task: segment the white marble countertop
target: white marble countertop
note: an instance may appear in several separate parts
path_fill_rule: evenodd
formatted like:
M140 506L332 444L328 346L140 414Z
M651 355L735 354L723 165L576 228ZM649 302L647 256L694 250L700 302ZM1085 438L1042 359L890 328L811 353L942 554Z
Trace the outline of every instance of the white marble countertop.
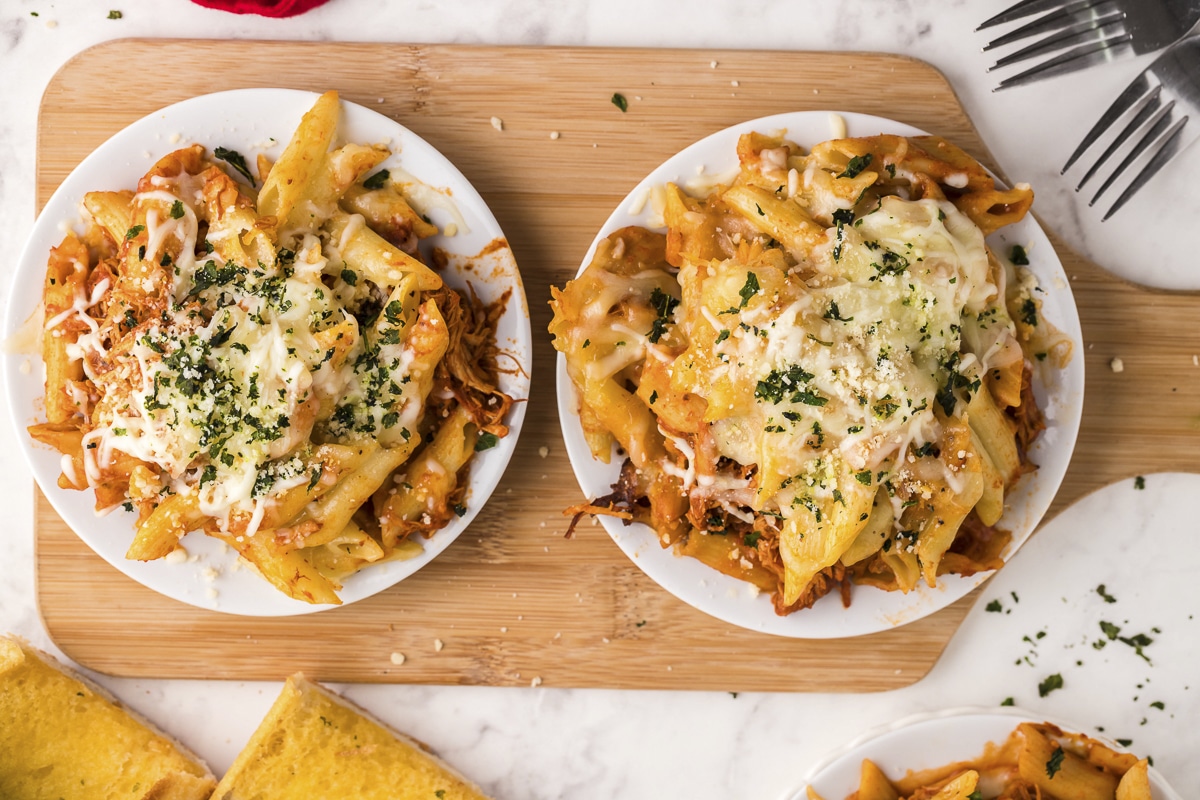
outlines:
M778 798L797 785L810 766L865 730L910 714L964 705L995 705L1010 696L1022 707L1132 740L1186 797L1200 791L1200 764L1193 747L1200 716L1200 608L1198 524L1192 504L1200 485L1195 476L1149 475L1142 491L1128 481L1090 496L1042 529L985 590L984 601L1000 600L1002 614L975 607L930 676L909 688L875 695L749 694L358 685L338 687L393 725L427 742L498 798ZM41 93L58 66L91 44L119 37L184 37L888 51L927 60L947 74L998 161L1011 178L1035 185L1040 219L1095 261L1122 276L1161 286L1200 288L1187 224L1199 209L1192 179L1200 168L1197 148L1105 225L1058 171L1066 156L1110 100L1150 60L1127 58L1084 73L994 95L976 23L1008 4L1005 0L883 2L868 0L759 0L753 3L605 0L550 4L529 0L396 1L340 0L290 21L236 16L198 8L183 0L6 0L0 8L0 291L7 303L12 266L34 218L34 130ZM99 676L100 682L200 753L218 772L229 764L279 690L279 684L130 680ZM7 422L0 429L0 505L7 517L0 541L0 631L13 631L53 651L37 612L34 595L31 481ZM1101 619L1154 638L1143 659L1119 641L1095 650ZM1064 676L1064 688L1039 698L1038 683L1053 672ZM112 80L139 80L144 71L133 68ZM1107 604L1095 589L1101 583L1118 601ZM122 11L122 19L107 20L109 8Z

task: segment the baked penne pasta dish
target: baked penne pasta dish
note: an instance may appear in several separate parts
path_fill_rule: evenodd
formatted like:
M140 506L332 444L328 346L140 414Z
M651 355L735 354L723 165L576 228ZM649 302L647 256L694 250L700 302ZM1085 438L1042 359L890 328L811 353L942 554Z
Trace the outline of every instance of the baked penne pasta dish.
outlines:
M1034 198L1028 186L1000 189L979 162L942 138L887 136L826 141L807 152L781 134L747 133L737 143L737 175L697 197L670 183L654 195L664 231L638 227L621 228L598 242L591 262L562 289L552 288L550 332L578 394L579 420L593 457L608 463L615 452L624 462L612 493L568 510L574 515L601 514L649 524L663 545L768 592L781 616L808 607L835 588L848 605L852 582L905 593L946 573L967 575L998 568L1011 535L999 527L1007 493L1032 469L1027 450L1044 426L1030 383L1034 362L1066 363L1072 344L1041 318L1034 277L985 244L985 236L1024 217Z
M487 306L471 292L452 288L420 258L417 242L439 231L406 202L406 185L377 167L391 154L384 145L335 144L341 102L334 91L318 98L275 163L260 154L254 172L240 153L194 144L161 157L132 190L92 191L83 198L86 233L69 233L50 254L44 289L45 422L29 428L32 437L62 452L61 488L94 491L99 514L123 508L136 514L136 532L126 558L146 561L166 557L188 531L199 530L228 543L281 592L308 603L337 604L341 580L365 566L422 552L421 541L463 513L471 456L504 438L511 399L498 389L496 326L505 298Z
M1152 800L1148 760L1115 750L1104 744L1081 734L1066 732L1049 723L1021 723L1001 745L989 744L978 758L889 778L881 768L866 758L862 762L858 789L845 800ZM809 800L826 800L809 786L807 793Z

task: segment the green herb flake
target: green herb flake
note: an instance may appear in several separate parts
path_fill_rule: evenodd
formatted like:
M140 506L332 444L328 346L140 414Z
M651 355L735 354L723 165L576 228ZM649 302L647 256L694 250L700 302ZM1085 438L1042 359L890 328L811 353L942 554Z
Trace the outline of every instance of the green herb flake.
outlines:
M752 297L759 292L761 288L759 282L755 273L749 272L743 286L739 291L741 302L739 308L745 308Z
M485 431L480 433L474 447L474 451L483 451L495 447L498 443L499 439L495 434Z
M611 103L619 109L623 113L627 111L628 107L628 102L624 95L618 93L614 93L611 98Z
M110 10L107 15L107 19L113 20L122 19L124 14L119 10Z
M1095 590L1106 603L1113 603L1117 602L1116 598L1108 593L1107 593L1105 584L1100 584Z
M1038 688L1039 696L1043 698L1047 696L1054 691L1063 688L1064 682L1061 673L1056 673L1049 676L1039 683Z
M383 188L390 176L388 169L382 169L368 177L363 182L363 187L369 190L375 190Z
M139 224L128 229L125 235L125 240L129 241L135 238L146 230L145 226Z
M1063 748L1059 745L1052 753L1050 758L1046 763L1046 772L1048 777L1052 779L1060 771L1065 755Z
M467 510L466 506L460 503L454 505L453 510L458 517L462 517L466 514Z
M873 159L873 155L869 153L868 154L851 158L847 166L846 170L837 176L839 178L852 178L856 177L862 172L869 167Z
M1005 698L1000 704L1003 707L1010 707L1015 705L1014 698L1010 696Z
M1021 303L1020 310L1020 317L1023 322L1028 325L1034 327L1038 326L1038 311L1037 306L1032 298L1027 298Z
M1110 640L1116 640L1121 630L1119 626L1107 621L1100 621L1099 625L1102 631L1107 637Z
M1135 490L1144 490L1146 485L1144 476L1136 476L1134 480L1134 486Z
M224 161L244 177L253 186L257 185L255 179L250 171L245 158L237 151L222 147L216 147L213 152L217 158Z
M1010 261L1015 265L1022 266L1026 266L1030 264L1025 248L1020 245L1014 245L1011 250L1010 255Z
M649 397L649 404L652 405L656 402L658 398L658 394L656 390L653 390Z
M680 301L657 287L651 291L650 301L656 312L657 316L648 335L650 343L658 343L666 331L666 325L672 322L671 318ZM588 342L584 342L586 348Z
M855 474L855 478L860 484L870 486L872 481L872 474L870 470L864 470Z
M347 284L351 286L356 286L358 282L358 276L356 272L345 267L341 272L341 279Z
M1165 710L1165 703L1162 701L1156 701L1151 703L1150 702L1150 706L1159 710Z
M994 599L989 602L985 608L986 612L1000 613L1003 609L1002 605L998 599Z
M728 339L730 335L730 331L727 329L722 329L719 333L714 343L715 344L719 344L724 341Z
M748 547L756 547L762 534L756 531L753 531L744 535L743 544Z
M181 200L175 200L169 212L172 219L179 219L183 217L185 213L184 206Z

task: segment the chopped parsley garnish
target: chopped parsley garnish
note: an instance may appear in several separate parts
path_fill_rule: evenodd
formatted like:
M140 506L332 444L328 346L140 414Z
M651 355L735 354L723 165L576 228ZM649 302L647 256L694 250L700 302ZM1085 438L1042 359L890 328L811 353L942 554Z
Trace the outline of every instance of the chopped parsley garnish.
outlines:
M628 101L621 93L614 93L611 98L611 103L619 109L623 113L627 111L628 107Z
M1100 584L1095 590L1106 603L1113 603L1117 602L1116 598L1107 592L1105 584Z
M179 219L183 217L185 213L184 205L181 200L175 200L170 210L170 215L172 219Z
M114 20L123 19L123 13L119 10L110 10L107 15L107 19Z
M803 402L799 397L802 392L801 385L806 383L815 376L798 365L793 365L786 370L772 370L767 377L757 383L755 391L755 398L774 403L781 403L787 393L794 393L790 402Z
M756 547L758 542L762 535L759 531L753 531L752 532L745 534L743 538L743 544L748 547Z
M871 470L867 469L855 474L855 478L860 484L868 486L871 485L872 479L872 475Z
M213 286L224 286L234 281L239 275L243 275L247 272L245 268L232 263L226 263L218 266L214 260L209 260L193 273L193 287L188 296L193 296Z
M657 287L651 291L650 301L657 315L648 334L649 341L657 344L666 331L666 325L671 322L671 316L679 305L680 301ZM584 345L585 348L591 340L587 340Z
M495 434L485 431L480 433L474 447L475 452L481 451L493 448L498 444L499 439Z
M244 176L251 186L256 186L256 181L248 167L245 159L239 152L222 147L218 147L214 149L214 154L217 158L226 162L239 173Z
M388 169L382 169L368 177L363 182L364 189L375 190L383 188L390 175Z
M998 613L1003 611L1002 605L998 599L993 599L986 605L985 610L988 612Z
M1029 261L1026 250L1020 245L1013 245L1010 254L1010 260L1014 265L1023 266L1029 265Z
M1137 490L1144 490L1146 485L1144 476L1136 476L1134 480L1134 488Z
M870 166L873 156L870 152L862 156L855 156L850 159L846 169L836 177L840 178L852 178L856 177L862 172Z
M1063 688L1064 682L1061 673L1056 673L1049 676L1039 683L1038 688L1039 696L1043 698L1047 696L1054 691Z
M585 339L581 347L581 349L585 349L590 346L591 342L590 343L590 339Z
M719 333L714 343L714 344L718 344L728 339L730 335L730 331L727 329L722 329Z
M927 442L914 449L914 454L917 458L921 458L929 456L935 457L935 458L940 456L940 448L933 442Z
M828 309L822 318L836 321L849 322L853 321L854 317L843 317L836 301L831 301Z
M1065 756L1065 752L1061 746L1057 746L1052 753L1050 758L1046 763L1046 772L1048 777L1052 779L1060 770Z
M908 268L910 263L908 258L889 250L883 249L881 256L880 263L874 262L870 265L875 268L880 275L898 275L904 272Z
M839 226L852 223L854 219L854 213L853 209L835 209L832 214L832 221Z
M212 464L205 466L202 472L202 474L199 480L199 486L203 487L206 484L215 480L217 476L216 469Z
M1014 706L1015 702L1013 697L1010 696L1005 698L1000 704L1002 706Z
M145 225L138 224L128 229L125 235L125 240L129 241L135 238L146 230Z
M741 302L738 308L745 308L752 297L760 291L760 285L755 273L749 272L743 286L739 291Z
M347 284L351 286L356 286L358 281L358 274L354 271L348 268L341 269L341 279Z
M465 505L461 503L458 503L453 506L453 510L455 514L459 517L463 517L466 513L467 509Z
M1020 318L1026 325L1034 326L1038 326L1038 310L1035 301L1031 298L1027 298L1021 303L1020 310Z
M649 397L649 404L652 405L656 402L658 398L658 394L656 390L653 390Z

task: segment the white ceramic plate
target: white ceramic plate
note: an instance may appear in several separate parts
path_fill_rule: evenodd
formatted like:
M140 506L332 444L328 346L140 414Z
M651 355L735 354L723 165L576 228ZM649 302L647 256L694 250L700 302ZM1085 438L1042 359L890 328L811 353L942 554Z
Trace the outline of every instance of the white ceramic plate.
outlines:
M48 252L63 236L64 226L79 222L78 206L87 190L134 188L138 179L162 155L193 142L239 150L251 164L260 151L277 158L299 122L319 95L295 90L249 89L200 96L165 108L130 125L96 149L62 183L39 216L19 262L4 325L5 336L13 337L39 305ZM195 532L182 540L190 556L185 563L127 561L123 556L132 538L134 515L120 510L100 519L93 513L93 493L58 489L60 456L29 438L24 426L43 420L44 368L39 354L4 352L2 366L14 420L36 480L58 513L91 548L129 577L165 595L193 605L242 615L288 616L326 609L283 596L217 541ZM370 109L343 101L338 142L386 143L394 154L381 166L400 168L451 197L470 230L459 229L455 236L436 236L422 243L451 253L446 282L461 287L470 279L482 299L489 303L511 287L512 294L498 327L498 345L523 368L501 376L500 388L515 398L528 398L531 361L531 338L527 303L516 263L506 245L468 263L504 232L469 181L435 148L398 123ZM509 417L511 433L494 448L477 454L471 464L465 514L424 542L424 553L414 559L371 566L345 580L339 595L348 604L372 595L413 574L447 548L468 525L492 493L514 451L527 403L517 402ZM440 228L453 221L448 211L435 208L427 213Z
M784 800L808 800L806 790L809 785L826 800L843 800L858 788L861 763L864 758L873 761L891 778L901 777L909 770L917 771L978 757L988 742L1002 743L1021 722L1050 722L1065 731L1083 732L1080 726L1043 717L1015 708L964 708L910 717L864 734L812 769L801 786L785 796ZM1183 800L1152 766L1149 773L1154 800ZM1100 735L1087 733L1091 737L1120 752L1128 750Z
M918 620L956 601L985 580L990 572L969 577L943 576L935 589L923 585L908 594L855 585L851 608L844 609L835 594L810 608L784 617L776 616L768 595L758 593L749 584L721 574L698 561L661 548L651 528L601 515L600 521L619 546L648 576L677 597L705 613L744 628L797 638L841 638L877 632ZM1025 247L1042 290L1043 315L1074 342L1074 354L1065 370L1035 369L1035 391L1046 414L1048 428L1033 446L1030 457L1041 468L1023 479L1006 500L1007 509L999 525L1013 532L1006 559L1030 536L1054 498L1069 463L1078 430L1083 403L1084 371L1079 318L1065 273L1049 241L1031 215L987 239L996 252L1008 253L1014 243ZM792 112L745 122L711 135L677 154L647 176L623 201L603 225L581 265L580 272L591 262L598 241L615 230L630 225L649 226L650 211L644 201L650 189L672 181L684 186L701 172L710 175L729 175L737 168L736 143L741 133L785 131L788 138L805 147L833 138L830 112ZM577 392L567 376L564 357L558 355L556 377L560 418L568 454L583 492L590 498L607 495L617 478L623 458L614 456L608 465L593 458L579 425ZM850 137L880 134L921 135L923 131L891 120L856 113L840 113Z

